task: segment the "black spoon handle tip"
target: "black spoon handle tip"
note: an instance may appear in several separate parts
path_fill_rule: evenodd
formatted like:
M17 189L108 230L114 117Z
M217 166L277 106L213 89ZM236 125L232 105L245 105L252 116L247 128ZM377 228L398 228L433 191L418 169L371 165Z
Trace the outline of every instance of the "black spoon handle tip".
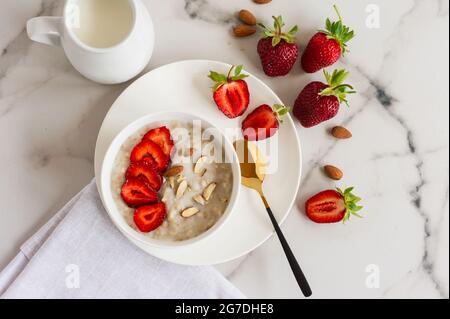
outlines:
M266 208L272 223L277 234L286 256L294 275L301 290L305 297L311 297L312 293L311 289L307 280L286 240L269 206L267 204Z

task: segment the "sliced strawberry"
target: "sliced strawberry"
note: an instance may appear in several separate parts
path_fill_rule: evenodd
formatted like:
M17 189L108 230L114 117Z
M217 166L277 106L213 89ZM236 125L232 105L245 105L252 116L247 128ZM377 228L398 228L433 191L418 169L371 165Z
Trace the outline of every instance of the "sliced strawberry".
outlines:
M136 209L134 213L134 221L138 229L142 232L150 232L154 230L160 226L163 222L165 218L166 214L166 208L164 203L157 203L152 205L142 206Z
M313 221L317 223L333 223L341 221L347 221L351 215L361 217L357 212L363 208L355 204L362 199L352 194L353 187L350 187L343 191L339 189L335 190L326 190L319 193L310 198L305 204L305 210L308 217Z
M133 207L152 203L158 201L157 193L152 190L144 180L137 178L131 178L126 180L122 187L121 192L121 196L124 201L128 206Z
M255 141L262 140L268 138L272 136L277 132L279 125L279 120L282 116L288 112L287 108L281 105L275 104L272 109L269 105L263 104L251 112L245 119L242 124L242 131L245 139Z
M156 143L148 140L144 140L135 146L131 153L130 158L131 162L135 162L144 161L152 165L154 165L158 172L163 172L168 166L169 162L169 158Z
M145 134L142 140L149 140L157 144L163 151L166 156L170 158L172 154L174 143L171 136L170 131L167 127L163 126L158 128L152 129Z
M243 66L241 64L235 68L233 65L229 71L228 75L220 74L210 70L209 78L216 82L213 88L213 99L220 110L229 118L234 118L243 114L246 110L249 104L250 95L247 84L243 79L249 75L241 74ZM233 76L232 73L233 69L235 70Z
M161 186L162 182L162 178L154 168L154 166L144 161L139 162L132 162L129 166L126 172L126 179L135 178L139 178L146 182L153 191L158 192Z

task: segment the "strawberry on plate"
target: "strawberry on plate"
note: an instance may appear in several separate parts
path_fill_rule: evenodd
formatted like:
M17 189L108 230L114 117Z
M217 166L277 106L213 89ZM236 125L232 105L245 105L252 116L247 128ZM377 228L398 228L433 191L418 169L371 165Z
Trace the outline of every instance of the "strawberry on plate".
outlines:
M317 223L334 223L342 221L345 222L349 219L351 215L361 217L358 213L363 207L356 204L362 199L352 194L353 186L342 191L341 189L337 188L337 190L326 190L319 193L310 198L305 204L305 210L308 217L313 221Z
M142 140L149 140L157 144L162 150L166 156L170 158L172 154L174 143L172 139L170 131L167 127L163 126L161 127L149 130L144 136Z
M355 35L353 30L343 24L340 14L336 6L334 7L339 19L338 21L332 22L328 18L326 21L326 30L321 30L314 35L310 40L301 58L301 64L304 71L308 73L313 73L319 70L335 63L347 50L347 42L351 40Z
M288 108L282 105L276 104L272 107L266 104L263 104L258 107L249 114L248 114L242 124L242 132L245 139L253 141L263 140L272 136L277 132L281 118L284 114L288 113Z
M319 124L334 117L337 113L342 102L346 103L348 105L346 98L347 94L355 93L352 86L342 83L349 74L344 70L335 70L331 75L324 69L324 73L327 84L318 81L312 82L305 86L298 96L294 104L293 113L295 117L299 120L302 126L308 128Z
M163 222L165 218L166 214L166 208L164 203L157 203L150 205L142 206L136 209L134 213L134 221L138 229L142 232L150 232L154 230L160 226Z
M259 40L257 47L257 51L260 57L265 74L272 77L287 75L296 62L298 55L298 47L295 43L295 34L298 30L298 26L294 26L288 33L281 32L284 25L281 15L277 17L273 16L274 22L274 29L267 28L264 24L258 24L263 30L263 38Z
M124 201L128 206L133 207L152 203L158 201L157 193L150 188L146 182L139 178L128 178L122 186L121 192L121 196Z
M139 162L134 162L130 163L125 175L126 179L137 178L141 179L146 182L153 191L158 192L160 188L162 183L162 179L158 172L154 169L153 165L152 165L144 161Z
M148 163L154 166L159 173L163 173L169 164L170 159L159 146L155 143L149 140L143 140L133 148L130 157L131 162L136 162L143 161Z
M250 95L247 84L243 79L249 75L241 74L243 67L244 66L240 65L235 67L231 67L227 75L221 74L214 71L210 71L209 78L215 82L214 86L212 88L213 92L213 98L220 111L230 118L234 118L243 114L246 110L249 104ZM234 75L232 73L234 68Z

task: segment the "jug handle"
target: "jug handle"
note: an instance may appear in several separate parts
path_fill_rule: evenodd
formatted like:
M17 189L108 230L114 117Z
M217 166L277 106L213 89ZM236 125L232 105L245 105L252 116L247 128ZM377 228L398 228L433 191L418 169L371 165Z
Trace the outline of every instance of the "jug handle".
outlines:
M55 46L59 46L61 43L61 35L60 30L62 17L43 17L36 17L31 19L27 21L27 33L29 38L34 41L49 45Z

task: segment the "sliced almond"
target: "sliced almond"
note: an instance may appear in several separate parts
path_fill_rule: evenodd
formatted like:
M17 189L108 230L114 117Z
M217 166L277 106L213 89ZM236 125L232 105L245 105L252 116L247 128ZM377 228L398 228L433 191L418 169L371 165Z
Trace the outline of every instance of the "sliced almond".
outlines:
M174 189L175 187L175 178L173 177L169 177L168 181L171 188Z
M184 194L188 186L187 182L186 181L182 181L179 185L176 193L176 198L181 198Z
M206 205L204 204L206 203L202 195L197 195L193 197L194 201L195 201L200 204L202 205Z
M343 172L338 168L334 166L330 165L325 165L324 167L324 171L329 178L336 180L340 180L343 176Z
M185 209L181 212L181 216L187 218L192 216L198 213L200 211L195 207L191 207L186 209Z
M233 32L236 37L244 37L249 36L255 33L257 30L255 26L245 25L244 23L233 28Z
M184 167L180 165L176 166L174 166L167 170L167 173L166 171L165 176L169 177L174 176L176 176L182 173L184 169Z
M162 202L166 203L168 198L169 190L167 187L164 192L163 197L161 199Z
M205 156L201 156L197 161L194 167L194 173L198 174L202 174L204 170L203 165L204 167L204 163L207 161L207 157Z
M203 198L207 201L209 200L212 194L216 187L216 183L212 182L214 183L211 183L204 189L203 194Z
M271 2L273 0L254 0L252 1L258 4L266 4Z

